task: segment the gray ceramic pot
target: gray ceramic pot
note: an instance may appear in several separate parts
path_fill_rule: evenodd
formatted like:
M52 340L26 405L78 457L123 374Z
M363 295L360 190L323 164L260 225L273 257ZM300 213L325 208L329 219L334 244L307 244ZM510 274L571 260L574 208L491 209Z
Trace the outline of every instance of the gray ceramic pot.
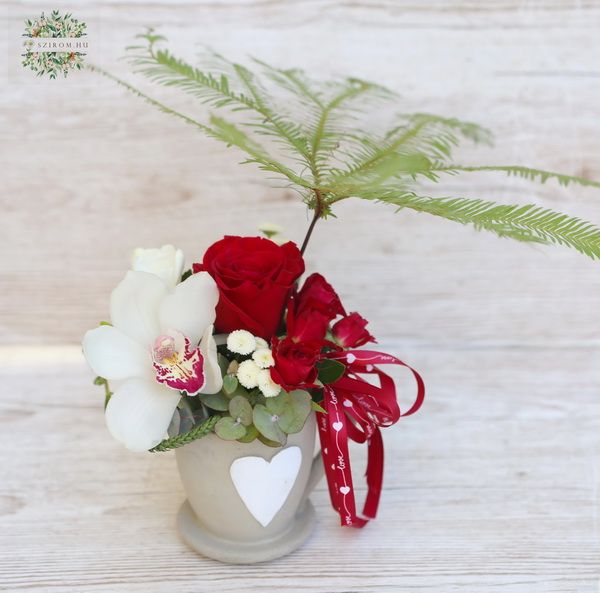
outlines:
M269 447L256 440L248 444L222 440L213 433L175 451L180 475L187 497L178 514L178 526L184 540L199 553L222 562L245 564L269 560L285 555L300 546L311 533L315 520L314 509L307 496L323 475L323 468L320 455L314 456L316 423L315 414L311 413L302 431L289 437L286 446L277 448Z

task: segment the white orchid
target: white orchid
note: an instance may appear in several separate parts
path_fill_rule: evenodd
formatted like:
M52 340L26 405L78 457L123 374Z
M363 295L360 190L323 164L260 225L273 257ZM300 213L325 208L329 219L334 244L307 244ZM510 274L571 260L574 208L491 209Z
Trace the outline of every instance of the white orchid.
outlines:
M175 286L181 278L184 266L184 254L180 249L176 249L173 245L165 245L159 248L152 248L148 249L140 248L136 248L133 253L131 262L132 270L152 273L158 276L166 282L169 287Z
M218 291L215 281L205 272L194 274L181 283L171 287L157 275L142 271L130 271L112 293L110 301L111 325L103 325L86 333L83 342L84 355L92 368L97 374L109 380L124 381L114 392L106 409L106 422L111 434L131 451L147 451L163 439L183 391L190 395L201 393L216 393L222 388L222 378L217 359L216 345L212 335Z

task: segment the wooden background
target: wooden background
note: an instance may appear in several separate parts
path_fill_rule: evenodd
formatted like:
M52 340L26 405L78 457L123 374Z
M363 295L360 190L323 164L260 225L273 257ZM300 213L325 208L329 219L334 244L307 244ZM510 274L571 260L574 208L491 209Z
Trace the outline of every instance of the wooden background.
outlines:
M173 517L183 497L172 454L137 456L123 451L104 430L100 396L80 355L78 343L85 330L107 316L108 293L121 277L133 247L176 243L193 260L224 233L250 234L265 220L285 225L289 237L300 242L308 221L302 205L288 192L271 186L254 168L237 166L238 155L149 107L107 81L88 73L74 73L65 80L41 81L19 66L19 45L24 19L55 8L72 11L88 23L92 61L132 80L119 56L144 25L159 26L177 52L192 58L201 45L210 45L235 60L250 54L282 66L300 66L323 78L338 71L381 82L402 93L398 111L429 111L486 123L498 134L496 148L463 152L463 162L525 164L600 179L600 1L480 1L336 0L127 2L92 1L46 5L8 0L0 6L4 26L0 38L0 394L0 590L63 593L263 591L584 592L600 592L599 494L600 490L600 395L599 264L565 249L527 246L496 239L445 221L368 204L344 203L336 220L318 225L308 253L308 266L328 276L349 307L368 317L381 346L422 370L430 390L422 413L386 431L386 483L379 520L360 532L338 528L322 484L313 497L321 521L313 537L295 555L258 567L227 567L194 555L178 540ZM459 195L538 203L600 222L600 191L534 185L493 175L449 179L442 191ZM355 450L357 474L365 451Z

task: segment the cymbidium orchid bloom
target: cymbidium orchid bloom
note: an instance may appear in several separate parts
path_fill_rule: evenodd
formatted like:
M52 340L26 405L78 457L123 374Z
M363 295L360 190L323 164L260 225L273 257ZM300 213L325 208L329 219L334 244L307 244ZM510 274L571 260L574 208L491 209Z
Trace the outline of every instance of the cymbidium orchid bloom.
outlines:
M86 333L83 342L84 355L95 373L111 381L124 381L114 392L106 409L106 422L111 434L131 451L147 451L163 440L183 390L189 395L218 392L222 386L222 376L218 365L216 346L212 333L219 293L214 280L206 273L197 273L172 288L156 274L140 271L130 271L112 293L110 301L111 325L103 325Z

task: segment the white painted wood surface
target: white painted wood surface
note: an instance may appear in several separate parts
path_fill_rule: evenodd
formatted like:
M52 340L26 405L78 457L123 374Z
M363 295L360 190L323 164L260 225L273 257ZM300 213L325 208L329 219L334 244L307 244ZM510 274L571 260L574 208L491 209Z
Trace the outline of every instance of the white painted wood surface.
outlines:
M92 385L76 345L83 332L107 316L107 298L135 246L176 242L194 260L223 233L248 234L266 219L286 226L291 239L300 240L308 220L293 196L268 184L257 170L236 166L237 156L86 72L56 81L38 80L19 66L18 46L23 20L50 8L70 9L85 21L101 49L91 59L126 77L127 68L115 59L145 24L159 26L180 53L193 57L197 41L238 59L249 53L283 66L298 65L323 76L338 71L380 81L403 93L399 111L425 110L484 122L499 134L495 150L464 151L462 161L526 164L600 178L600 2L594 1L411 2L407 1L176 2L92 2L53 5L8 1L0 6L4 27L0 42L0 283L0 478L0 590L63 593L265 591L598 592L600 585L600 550L598 524L600 391L599 264L570 251L513 244L422 215L400 214L369 204L342 204L338 219L319 226L308 254L308 266L329 276L349 306L369 318L381 345L423 370L430 392L423 412L386 431L387 470L380 519L360 532L338 528L322 484L313 496L321 522L312 539L296 555L259 567L229 567L195 556L178 540L173 518L183 496L172 454L140 456L125 453L103 428L100 391ZM463 195L540 203L600 222L600 194L592 190L531 185L497 176L452 178L442 190ZM365 452L355 449L357 476Z

